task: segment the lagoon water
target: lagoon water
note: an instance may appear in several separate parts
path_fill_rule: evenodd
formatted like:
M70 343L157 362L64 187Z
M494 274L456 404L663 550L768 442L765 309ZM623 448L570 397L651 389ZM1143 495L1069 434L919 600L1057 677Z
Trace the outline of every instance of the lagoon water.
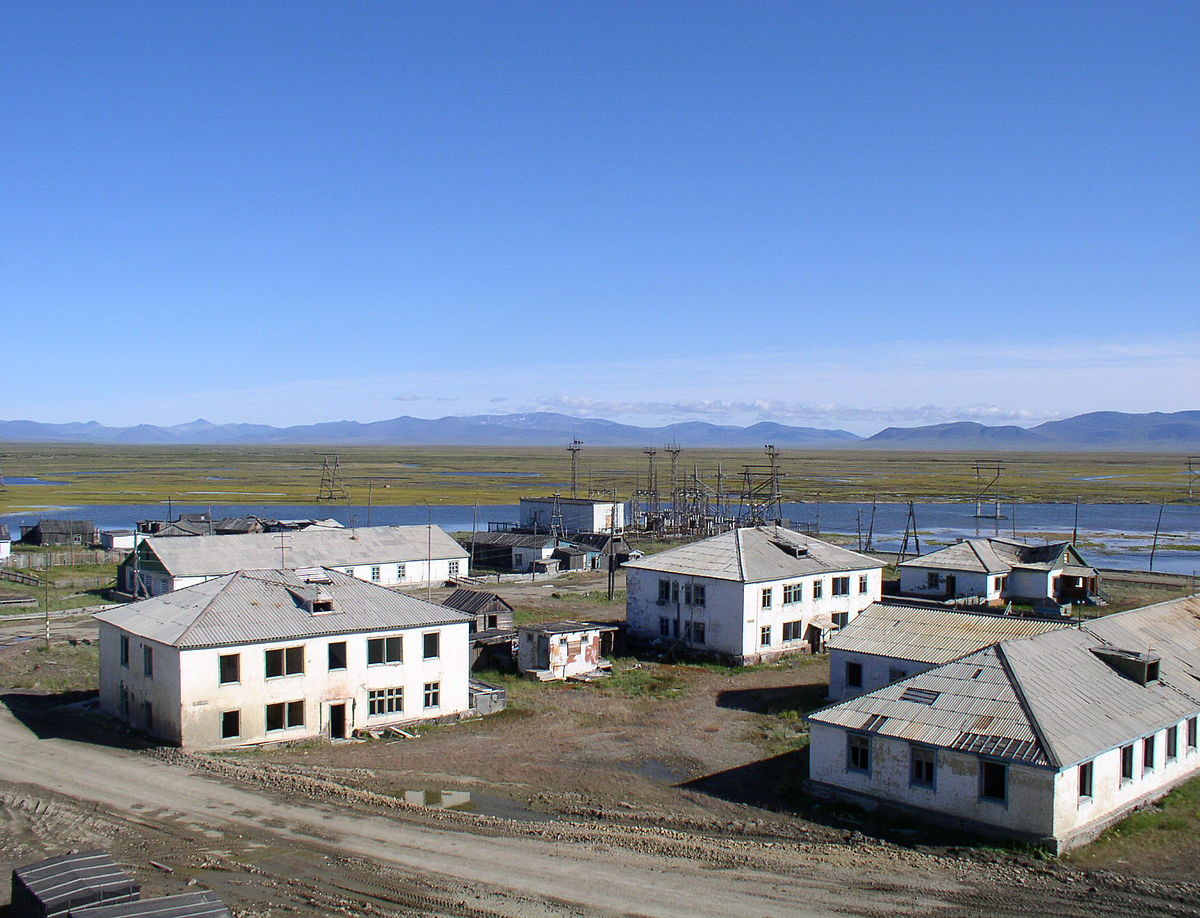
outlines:
M309 504L173 503L171 514L211 511L217 517L256 515L281 519L322 518L331 517L348 526L425 524L429 519L448 531L469 531L474 527L486 531L488 522L516 522L519 513L517 505L480 505L476 513L471 505L442 504L368 507L331 503ZM1004 519L975 518L975 502L914 504L914 509L923 552L965 537L1017 534L1021 538L1069 538L1075 523L1075 504L1037 503L1000 505ZM1086 559L1101 567L1148 569L1151 542L1160 507L1148 504L1080 504L1078 522L1080 547ZM1154 570L1191 574L1200 572L1200 552L1173 547L1200 545L1200 505L1165 505ZM864 536L870 525L871 503L784 503L784 515L797 525L813 525L821 532L856 535L861 525ZM169 506L165 503L44 508L46 517L93 519L101 529L133 528L137 520L166 518ZM882 502L875 507L874 548L885 551L898 549L904 531L908 504ZM18 533L20 523L34 523L42 514L33 512L0 516L0 520ZM994 505L984 507L984 512L994 512Z

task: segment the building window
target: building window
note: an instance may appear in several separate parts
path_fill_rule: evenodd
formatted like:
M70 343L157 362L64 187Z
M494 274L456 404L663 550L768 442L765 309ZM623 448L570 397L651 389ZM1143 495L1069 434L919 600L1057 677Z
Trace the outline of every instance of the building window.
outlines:
M1134 746L1131 744L1121 747L1121 782L1126 783L1133 780L1134 772Z
M293 675L303 674L305 670L304 663L304 649L303 644L291 647L274 649L265 651L265 672L267 678L272 678Z
M857 662L846 662L846 682L847 686L861 689L863 676L862 664Z
M803 598L803 582L796 582L798 583L785 584L783 588L783 601L784 605L792 604L802 602Z
M392 663L398 663L403 661L403 640L401 636L385 638L374 638L368 640L368 665Z
M1166 730L1166 761L1169 762L1178 758L1178 726L1172 726Z
M907 673L905 670L893 668L889 668L889 683L893 683L901 680L907 677Z
M706 586L703 584L692 584L692 601L694 606L706 606Z
M368 691L369 716L376 716L403 712L403 687L398 687Z
M370 566L370 580L374 582L379 582L381 575L381 570L380 566Z
M865 772L870 772L870 737L862 734L849 734L847 738L847 770Z
M120 635L120 665L127 668L129 665L129 638L125 635Z
M240 683L240 654L234 653L232 654L222 654L219 658L219 684Z
M344 640L340 642L331 642L328 646L328 668L330 671L343 670L347 669L347 644Z
M449 577L455 577L459 575L460 567L460 562L457 560L451 560L449 563Z
M850 576L844 576L842 577L834 577L832 580L832 596L837 597L846 596L850 595Z
M154 674L153 648L148 646L143 645L143 673L146 679L152 679Z
M423 658L427 660L430 659L437 659L440 655L440 637L439 632L431 632L423 634Z
M440 707L440 682L424 683L424 706L426 709Z
M782 638L785 643L802 640L802 621L796 621L784 622L782 626Z
M864 574L859 576L858 581L858 590L859 594L864 594L868 592L869 588L869 576Z
M1090 800L1093 796L1093 773L1094 771L1092 762L1085 762L1079 766L1078 775L1078 795L1081 801Z
M305 704L303 700L298 700L284 703L267 704L266 709L266 728L267 732L305 726Z
M1197 717L1192 717L1187 719L1186 724L1186 740L1188 751L1194 751L1197 749L1197 733L1198 721Z
M354 567L347 567L342 570L346 574L352 576L354 575Z
M813 582L813 600L821 599L823 596L823 581L818 579Z
M926 589L935 589L939 588L940 582L940 577L938 573L934 572L928 572L926 578Z
M670 618L663 616L659 616L659 633L661 637L670 637Z
M982 799L998 802L1007 802L1007 786L1008 766L1004 763L986 760L980 760L980 795Z
M221 716L221 738L224 739L236 738L240 736L240 711L231 711L223 712Z
M694 621L689 624L689 632L688 640L693 643L702 645L706 643L706 626L704 622Z
M769 609L772 607L773 597L773 588L764 588L761 592L761 608L765 609Z
M146 732L153 733L154 728L153 711L153 705L149 700L143 703L143 712L144 728Z
M1150 736L1143 739L1143 773L1152 772L1155 768L1155 736Z
M766 647L771 645L772 628L768 625L760 627L760 642L761 646Z
M658 602L661 604L668 602L670 598L670 581L665 579L658 579Z
M396 565L396 579L399 581L404 581L406 574L406 566L403 562Z
M930 747L918 746L910 746L910 781L913 785L933 788L935 781L936 750Z

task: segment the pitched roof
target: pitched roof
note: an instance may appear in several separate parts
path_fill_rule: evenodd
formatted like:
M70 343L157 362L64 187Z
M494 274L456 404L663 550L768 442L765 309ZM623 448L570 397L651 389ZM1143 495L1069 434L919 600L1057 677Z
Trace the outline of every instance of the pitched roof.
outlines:
M96 527L93 521L86 520L42 519L36 524L40 531L46 533L90 534L96 531Z
M513 607L502 597L495 593L474 590L466 588L457 588L447 598L443 600L442 605L470 614L502 610L513 611Z
M429 550L433 559L466 558L467 552L439 526L414 525L349 529L314 528L282 534L288 565L297 567L350 565L424 560ZM237 535L196 536L189 538L160 538L149 535L142 543L156 555L168 572L177 577L210 576L241 570L278 568L280 561L281 533L252 533Z
M832 572L856 571L882 568L884 562L783 527L765 526L735 529L716 536L626 563L624 567L750 583Z
M621 627L618 623L608 622L564 620L559 621L519 626L519 631L546 634L566 634L593 631L618 631Z
M1195 663L1200 645L1200 595L1112 615L1076 628L1061 628L1026 638L1010 640L876 691L808 715L811 721L1055 768L1069 766L1200 713L1200 676ZM1096 649L1144 650L1148 644L1161 655L1160 679L1143 684L1122 674L1096 653Z
M540 548L558 543L557 537L547 533L539 534L504 531L495 532L479 532L464 540L468 543L473 542L478 545L492 545L521 548Z
M914 568L931 568L995 574L1005 574L1016 568L1047 570L1070 563L1072 559L1082 560L1071 542L1035 545L1012 539L994 537L979 539L966 539L942 549L902 562L899 566ZM1080 567L1081 575L1095 574L1091 568Z
M314 573L271 569L267 571L239 571L200 584L95 614L95 618L142 637L183 649L297 639L328 635L470 622L471 616L331 570L322 570L318 576L323 582L314 585ZM313 613L305 605L318 592L333 600L333 611Z
M1061 618L1053 620L961 612L927 606L875 602L829 639L827 646L830 651L846 651L937 664L942 664L1002 641L1039 634L1071 625L1071 621Z

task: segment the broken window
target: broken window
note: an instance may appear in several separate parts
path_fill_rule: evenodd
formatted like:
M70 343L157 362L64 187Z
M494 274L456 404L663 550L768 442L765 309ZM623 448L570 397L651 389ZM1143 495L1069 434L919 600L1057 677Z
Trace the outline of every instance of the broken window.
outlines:
M820 599L823 597L823 581L819 579L813 581L813 600Z
M869 579L868 575L860 575L858 581L858 591L861 595L867 593L869 588Z
M440 707L440 682L424 683L424 706L426 709Z
M1132 781L1134 774L1134 746L1131 744L1121 747L1121 779L1122 783Z
M152 679L154 674L153 655L153 648L143 645L143 671L145 678Z
M431 632L423 634L423 659L434 659L440 657L440 637L439 632Z
M219 658L219 683L223 684L236 683L240 682L240 654L235 653L231 654L222 654Z
M298 700L283 703L267 704L266 709L266 731L272 731L304 726L305 720L304 701Z
M221 738L226 739L240 737L240 711L231 711L223 712L221 716Z
M1079 766L1078 777L1078 795L1081 800L1090 800L1093 795L1093 773L1094 771L1092 762L1085 762Z
M691 622L691 634L690 639L692 643L701 644L706 644L706 626L704 622Z
M980 767L980 796L984 799L999 802L1007 802L1007 784L1008 766L1004 763L987 760L981 760Z
M659 633L661 637L670 637L671 621L668 617L660 616L659 619Z
M846 686L858 688L862 687L863 672L861 663L855 662L846 662Z
M1150 736L1143 739L1143 772L1152 772L1155 768L1155 736Z
M858 734L849 734L847 738L847 766L848 770L864 772L870 772L870 743L871 739L868 735Z
M706 603L706 586L702 584L693 584L692 591L693 604L697 606L704 606Z
M783 623L782 630L782 638L784 642L798 641L802 639L802 621L797 620Z
M914 745L910 747L910 781L913 785L933 788L935 781L936 750L930 747Z
M374 638L368 640L368 665L403 662L402 643L402 636L384 638Z
M670 581L666 579L658 579L658 601L660 604L668 602L670 598Z
M398 687L368 691L369 712L370 716L398 713L403 713L403 687Z
M940 582L940 577L938 573L934 572L928 572L927 575L926 585L927 589L935 589L939 588Z
M347 644L344 640L340 642L331 642L328 646L328 669L331 671L347 669Z
M850 595L850 576L832 577L832 596L838 597Z

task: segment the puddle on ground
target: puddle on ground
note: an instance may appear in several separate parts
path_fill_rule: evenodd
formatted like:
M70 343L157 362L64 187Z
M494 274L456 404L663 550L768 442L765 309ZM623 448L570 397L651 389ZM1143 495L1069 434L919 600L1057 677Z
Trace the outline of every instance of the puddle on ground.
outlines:
M558 818L552 814L538 812L509 799L467 791L442 789L417 790L403 790L399 795L408 804L434 809L448 809L522 821L550 821Z

